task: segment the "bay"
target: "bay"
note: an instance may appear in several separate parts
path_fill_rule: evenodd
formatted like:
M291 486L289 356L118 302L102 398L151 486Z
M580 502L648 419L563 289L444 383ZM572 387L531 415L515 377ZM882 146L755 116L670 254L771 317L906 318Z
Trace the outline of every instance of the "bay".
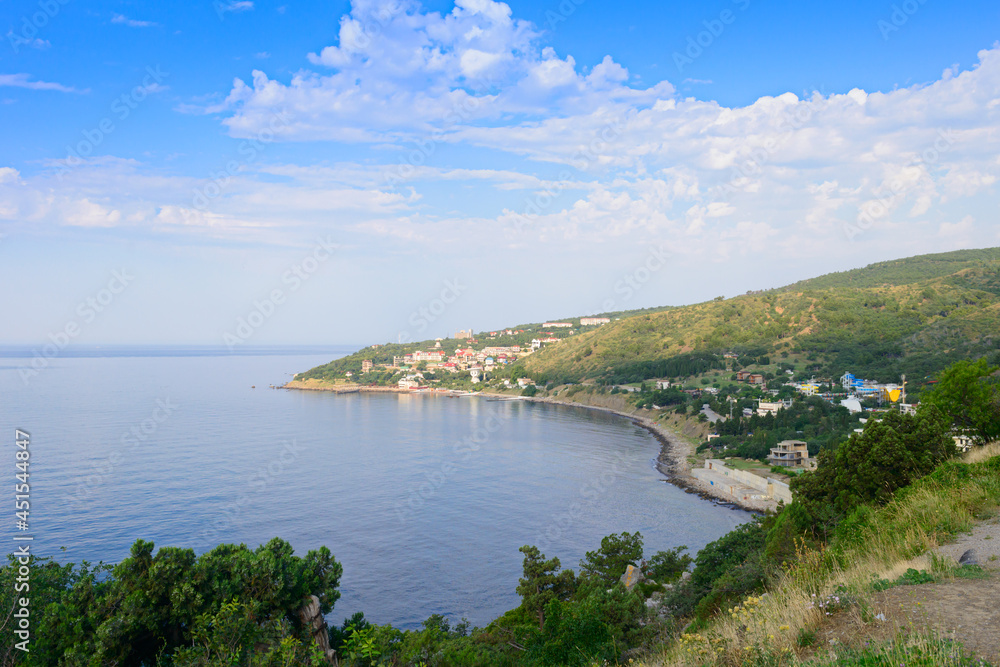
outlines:
M515 590L521 569L520 545L533 544L571 568L608 533L641 531L648 554L684 544L693 552L750 518L748 513L719 506L666 483L654 465L660 446L650 433L621 416L567 406L471 397L382 394L339 395L271 389L297 373L353 350L348 348L256 348L235 356L223 348L69 348L28 374L33 355L29 349L0 349L0 425L8 443L10 476L14 474L14 428L31 433L31 532L35 553L55 556L60 562L120 562L137 538L204 551L226 541L256 546L276 536L289 541L299 554L326 544L344 566L340 598L329 618L334 623L362 610L371 621L412 629L433 612L483 625L520 602ZM2 533L10 545L15 532L12 517Z

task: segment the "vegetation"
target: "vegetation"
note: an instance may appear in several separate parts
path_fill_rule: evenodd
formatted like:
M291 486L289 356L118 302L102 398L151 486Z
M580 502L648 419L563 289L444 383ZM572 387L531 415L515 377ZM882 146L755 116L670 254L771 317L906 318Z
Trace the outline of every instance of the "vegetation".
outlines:
M60 565L49 559L31 560L32 639L29 654L16 650L12 632L4 632L1 648L3 664L46 665L253 665L322 664L297 614L308 595L318 596L321 613L329 613L339 596L337 589L343 569L325 547L297 558L289 544L277 538L253 551L243 545L221 545L197 558L192 550L166 547L153 554L154 544L140 539L133 545L130 556L116 566ZM13 609L18 562L10 555L8 564L0 572L4 608Z

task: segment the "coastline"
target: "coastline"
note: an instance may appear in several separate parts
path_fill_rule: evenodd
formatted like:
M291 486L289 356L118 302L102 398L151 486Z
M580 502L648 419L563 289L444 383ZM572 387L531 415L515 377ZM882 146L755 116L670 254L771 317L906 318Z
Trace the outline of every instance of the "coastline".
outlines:
M583 403L551 397L524 397L492 392L469 392L457 390L429 388L419 389L405 389L391 386L343 385L333 385L313 380L302 381L293 380L278 388L291 390L324 391L337 394L350 393L386 393L492 397L508 400L519 400L568 406L600 411L624 417L651 433L660 444L660 452L657 458L656 466L667 482L685 491L724 507L731 507L753 512L760 512L774 509L778 504L774 501L745 501L721 493L711 486L700 481L693 476L688 458L694 454L694 448L675 432L650 418L610 407Z
M667 482L685 491L722 506L728 506L752 512L761 512L775 509L778 504L774 501L745 501L720 493L712 487L695 478L691 473L691 466L687 458L694 454L694 448L675 432L650 418L609 407L588 404L548 397L517 397L521 400L571 406L610 413L626 418L651 433L661 446L656 465L658 471L665 477ZM505 396L506 395L482 392L484 396Z

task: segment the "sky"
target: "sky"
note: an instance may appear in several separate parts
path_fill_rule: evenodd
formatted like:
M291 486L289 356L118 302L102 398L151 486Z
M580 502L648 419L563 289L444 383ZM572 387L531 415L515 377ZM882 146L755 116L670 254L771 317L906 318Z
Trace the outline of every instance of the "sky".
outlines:
M0 344L198 344L202 345L357 344L428 338L602 311L688 304L915 254L1000 245L997 187L1000 156L1000 4L925 0L807 3L719 0L697 3L578 0L535 2L276 2L229 0L182 3L0 0L0 303L5 315Z

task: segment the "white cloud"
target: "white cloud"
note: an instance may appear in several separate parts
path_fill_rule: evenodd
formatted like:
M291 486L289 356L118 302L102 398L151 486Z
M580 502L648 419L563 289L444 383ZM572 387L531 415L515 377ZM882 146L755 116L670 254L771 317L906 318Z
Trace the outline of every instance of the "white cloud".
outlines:
M151 27L159 25L155 22L131 19L121 14L113 14L112 20L111 22L115 24L125 25L129 27L138 28Z
M32 90L48 90L69 93L85 93L90 90L79 90L75 88L58 83L41 81L32 81L32 75L25 73L19 73L15 74L0 74L0 87L15 87L24 88Z
M270 78L264 71L253 71L250 83L237 79L224 104L211 111L230 111L225 122L234 136L248 136L261 129L269 114L285 109L294 119L279 134L286 140L386 141L407 134L443 133L480 123L510 125L510 115L526 119L579 113L623 101L642 105L670 95L673 89L667 82L643 91L625 86L629 72L607 56L588 73L581 72L572 56L561 57L550 47L538 47L539 32L528 22L512 18L509 5L491 0L459 0L448 14L425 11L417 1L406 0L390 5L358 0L340 21L338 43L307 55L311 64L334 72L301 70L286 83Z

